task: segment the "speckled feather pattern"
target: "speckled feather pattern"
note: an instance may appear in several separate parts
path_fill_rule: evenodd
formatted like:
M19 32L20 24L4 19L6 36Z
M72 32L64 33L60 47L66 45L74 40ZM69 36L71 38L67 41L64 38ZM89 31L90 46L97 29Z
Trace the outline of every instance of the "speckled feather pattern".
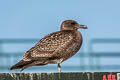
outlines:
M82 42L79 41L82 41L82 37L79 35L81 34L73 31L60 31L53 33L49 34L42 39L33 47L28 51L25 53L24 58L23 60L28 61L36 59L40 60L38 59L47 59L46 62L51 63L60 63L65 60L74 55L80 48Z

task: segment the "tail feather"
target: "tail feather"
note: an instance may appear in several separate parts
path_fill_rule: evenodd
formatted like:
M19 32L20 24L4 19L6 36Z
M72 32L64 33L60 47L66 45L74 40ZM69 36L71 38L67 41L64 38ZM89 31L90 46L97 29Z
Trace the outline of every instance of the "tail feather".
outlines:
M21 60L21 61L17 63L10 68L10 70L17 69L22 69L19 71L22 71L27 68L31 66L35 66L33 65L40 66L47 65L49 63L45 63L42 61L37 61L33 60L31 61L27 61Z
M32 63L31 61L25 61L21 60L21 61L17 63L10 68L10 70L22 68L26 65Z

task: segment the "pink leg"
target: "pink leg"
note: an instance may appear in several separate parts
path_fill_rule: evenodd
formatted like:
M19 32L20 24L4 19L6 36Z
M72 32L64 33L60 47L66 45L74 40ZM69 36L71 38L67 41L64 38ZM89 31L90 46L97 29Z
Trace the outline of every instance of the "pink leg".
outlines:
M61 67L59 63L58 64L58 68L59 74L61 71Z

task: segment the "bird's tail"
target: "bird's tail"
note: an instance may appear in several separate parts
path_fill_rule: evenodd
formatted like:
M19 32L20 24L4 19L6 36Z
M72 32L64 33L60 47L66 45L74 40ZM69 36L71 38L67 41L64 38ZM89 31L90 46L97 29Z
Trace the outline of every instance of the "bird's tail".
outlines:
M11 67L10 70L23 68L25 66L31 63L31 61L26 61L22 60L20 61Z

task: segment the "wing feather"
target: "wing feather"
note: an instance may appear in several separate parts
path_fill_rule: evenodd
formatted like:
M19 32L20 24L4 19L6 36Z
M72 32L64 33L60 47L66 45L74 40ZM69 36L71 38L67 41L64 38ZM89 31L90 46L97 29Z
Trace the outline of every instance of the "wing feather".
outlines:
M41 58L48 58L61 56L62 55L56 52L60 52L59 48L60 48L64 49L67 44L71 42L70 41L75 37L72 36L73 34L69 32L63 31L59 31L54 33L49 34L43 38L33 47L28 51L26 52L24 56L24 60L30 60L34 58L38 58L36 57Z

